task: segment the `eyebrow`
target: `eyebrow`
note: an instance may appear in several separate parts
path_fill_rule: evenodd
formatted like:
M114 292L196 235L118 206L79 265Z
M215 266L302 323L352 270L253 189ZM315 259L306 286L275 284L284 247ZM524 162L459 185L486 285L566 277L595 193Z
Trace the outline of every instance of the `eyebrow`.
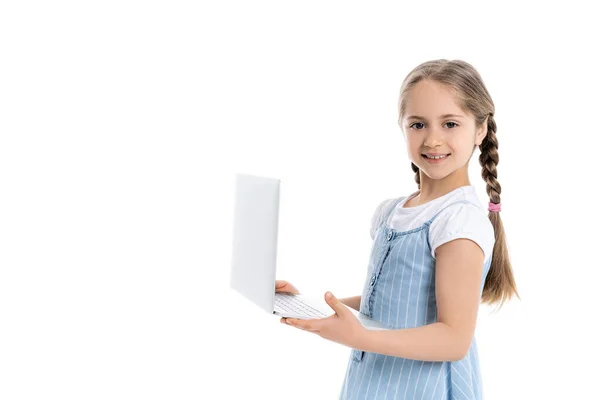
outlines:
M442 120L444 118L455 117L462 118L465 116L454 114L445 114L441 116ZM407 119L417 119L428 120L424 117L418 116L412 115L413 116L408 116Z

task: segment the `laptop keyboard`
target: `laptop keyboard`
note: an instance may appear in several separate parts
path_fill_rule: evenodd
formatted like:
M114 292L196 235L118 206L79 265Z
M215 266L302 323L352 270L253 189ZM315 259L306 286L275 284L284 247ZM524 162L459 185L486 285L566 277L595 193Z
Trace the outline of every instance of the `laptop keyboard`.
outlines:
M276 311L282 311L317 318L324 318L329 316L325 314L305 303L294 295L287 293L279 292L275 294L275 305Z

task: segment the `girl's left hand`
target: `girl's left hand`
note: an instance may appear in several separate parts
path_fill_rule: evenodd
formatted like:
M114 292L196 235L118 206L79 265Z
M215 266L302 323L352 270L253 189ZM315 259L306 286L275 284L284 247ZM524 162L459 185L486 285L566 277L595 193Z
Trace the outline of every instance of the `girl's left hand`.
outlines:
M331 293L327 292L325 296L325 300L336 313L326 318L316 319L307 319L309 320L282 317L280 323L288 324L297 328L317 334L324 338L355 349L359 344L367 331L350 310Z

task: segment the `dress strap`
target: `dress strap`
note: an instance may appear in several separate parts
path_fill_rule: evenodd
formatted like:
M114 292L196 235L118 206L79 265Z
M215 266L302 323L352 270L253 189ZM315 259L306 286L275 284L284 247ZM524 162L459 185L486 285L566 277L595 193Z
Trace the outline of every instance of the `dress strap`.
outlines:
M429 226L433 221L442 211L451 206L457 204L466 203L471 204L479 208L476 204L470 201L466 200L461 200L463 201L459 201L451 203L444 207L440 210L431 218L426 222L425 221L425 225Z

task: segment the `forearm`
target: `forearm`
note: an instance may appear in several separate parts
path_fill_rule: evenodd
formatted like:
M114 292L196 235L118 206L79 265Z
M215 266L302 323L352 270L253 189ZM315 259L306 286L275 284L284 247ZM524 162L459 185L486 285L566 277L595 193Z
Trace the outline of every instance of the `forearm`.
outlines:
M354 297L341 298L340 301L341 302L347 306L357 311L360 311L360 308L361 296L352 296Z
M411 359L427 361L454 361L462 359L466 354L467 349L461 336L449 326L441 321L415 328L388 330L366 330L359 343L357 349L369 352Z

